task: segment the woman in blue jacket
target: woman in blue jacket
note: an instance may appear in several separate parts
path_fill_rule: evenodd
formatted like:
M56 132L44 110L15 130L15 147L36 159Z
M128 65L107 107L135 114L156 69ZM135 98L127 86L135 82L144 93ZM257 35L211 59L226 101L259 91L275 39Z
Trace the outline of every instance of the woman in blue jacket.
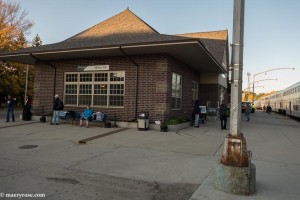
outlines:
M86 122L86 128L90 127L89 126L89 121L92 119L93 111L90 107L89 103L87 106L87 107L83 112L80 119L80 127L82 127L82 121L85 120Z

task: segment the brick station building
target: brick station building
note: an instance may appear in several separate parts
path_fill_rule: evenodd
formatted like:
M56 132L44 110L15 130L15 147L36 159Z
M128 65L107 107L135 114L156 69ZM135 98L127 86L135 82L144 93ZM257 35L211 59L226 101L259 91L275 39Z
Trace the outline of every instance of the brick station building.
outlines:
M191 117L192 108L194 100L199 99L202 106L210 102L212 107L217 107L217 102L227 98L227 73L229 64L228 35L227 30L173 35L160 34L127 8L126 10L70 38L58 43L23 49L11 52L0 53L0 60L35 65L33 111L35 115L40 115L43 107L45 113L52 112L53 98L54 94L59 94L65 105L65 110L82 111L89 102L93 110L104 112L111 116L116 115L117 121L135 121L139 112L149 111L150 122L157 120L163 121L173 116Z

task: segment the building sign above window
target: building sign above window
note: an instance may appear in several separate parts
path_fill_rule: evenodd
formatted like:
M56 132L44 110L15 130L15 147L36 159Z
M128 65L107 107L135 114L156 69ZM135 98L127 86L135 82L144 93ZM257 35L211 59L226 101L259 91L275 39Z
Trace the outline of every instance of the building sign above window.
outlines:
M92 65L90 66L78 66L78 70L81 71L102 71L109 70L109 65Z

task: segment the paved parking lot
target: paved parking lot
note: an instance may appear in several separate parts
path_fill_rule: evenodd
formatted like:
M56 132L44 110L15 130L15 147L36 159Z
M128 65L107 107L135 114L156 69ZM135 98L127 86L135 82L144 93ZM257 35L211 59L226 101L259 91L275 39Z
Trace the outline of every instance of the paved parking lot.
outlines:
M219 123L212 117L199 129L192 127L177 132L141 131L133 128L91 141L86 144L78 144L79 140L119 129L92 127L88 129L65 124L51 126L47 123L43 123L31 121L27 122L17 119L15 123L0 121L0 193L16 193L45 194L47 199L191 199L288 199L297 199L300 194L298 182L300 178L299 163L300 143L299 122L277 115L267 115L261 112L256 112L249 123L243 120L243 132L247 140L248 149L253 151L253 161L257 169L257 193L249 197L244 197L229 195L216 190L213 185L213 172L215 164L220 160L224 139L230 130L221 130ZM37 145L36 148L26 149L27 145ZM25 150L19 147L25 146Z

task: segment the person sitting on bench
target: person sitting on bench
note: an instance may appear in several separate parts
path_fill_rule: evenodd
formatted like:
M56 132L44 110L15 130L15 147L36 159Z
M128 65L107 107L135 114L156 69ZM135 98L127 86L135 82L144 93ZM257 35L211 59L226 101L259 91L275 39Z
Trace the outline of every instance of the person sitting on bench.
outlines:
M82 124L83 120L86 120L86 128L90 127L89 126L89 121L92 119L93 115L93 110L91 109L89 104L88 103L87 107L83 112L80 119L80 127L82 127Z

